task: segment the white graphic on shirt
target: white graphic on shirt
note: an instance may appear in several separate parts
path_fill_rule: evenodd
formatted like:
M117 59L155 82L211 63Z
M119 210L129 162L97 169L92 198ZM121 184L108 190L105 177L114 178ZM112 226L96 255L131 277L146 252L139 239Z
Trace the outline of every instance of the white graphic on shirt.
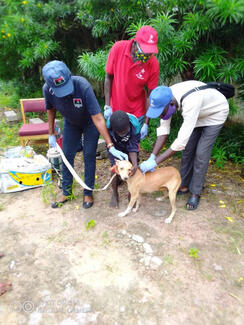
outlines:
M153 35L151 33L148 41L148 43L154 43L155 41L153 39Z
M73 103L76 108L81 108L83 106L82 99L80 98L73 98Z
M143 69L138 73L136 74L137 78L141 79L142 81L144 79L143 74L145 73L145 69Z

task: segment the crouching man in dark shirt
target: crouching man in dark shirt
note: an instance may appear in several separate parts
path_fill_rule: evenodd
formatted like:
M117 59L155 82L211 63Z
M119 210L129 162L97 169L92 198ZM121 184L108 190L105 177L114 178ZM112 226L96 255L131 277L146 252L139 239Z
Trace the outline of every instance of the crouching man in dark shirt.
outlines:
M115 111L107 122L107 126L111 138L115 148L119 151L124 153L129 156L129 159L133 166L133 168L130 176L132 176L136 171L138 167L139 157L140 130L140 124L137 118L133 115L119 110L120 111ZM113 207L118 208L118 186L121 180L117 174L112 183L112 189L113 191L110 203L110 206ZM111 167L115 165L115 160L113 155L109 151L109 158L111 163Z

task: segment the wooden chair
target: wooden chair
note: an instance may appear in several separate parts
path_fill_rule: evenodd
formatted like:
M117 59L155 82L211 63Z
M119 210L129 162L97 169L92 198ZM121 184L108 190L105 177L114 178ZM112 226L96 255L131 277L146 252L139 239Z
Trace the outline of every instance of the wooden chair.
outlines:
M21 110L22 114L23 121L24 125L20 128L18 133L21 145L24 146L28 144L29 142L33 142L37 144L44 143L48 143L48 138L49 134L48 133L49 129L48 128L48 123L38 123L32 124L27 122L25 114L27 112L46 112L45 105L45 99L43 98L35 98L31 99L20 99Z

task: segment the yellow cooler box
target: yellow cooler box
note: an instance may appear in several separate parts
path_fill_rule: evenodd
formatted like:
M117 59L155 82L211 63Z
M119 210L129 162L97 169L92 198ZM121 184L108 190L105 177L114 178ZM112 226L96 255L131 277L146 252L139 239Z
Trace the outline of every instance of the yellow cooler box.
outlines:
M0 192L5 193L15 192L20 191L26 190L32 188L39 187L44 185L44 183L48 183L52 181L52 174L51 165L47 159L42 155L34 155L33 158L20 157L16 158L2 158L0 161Z

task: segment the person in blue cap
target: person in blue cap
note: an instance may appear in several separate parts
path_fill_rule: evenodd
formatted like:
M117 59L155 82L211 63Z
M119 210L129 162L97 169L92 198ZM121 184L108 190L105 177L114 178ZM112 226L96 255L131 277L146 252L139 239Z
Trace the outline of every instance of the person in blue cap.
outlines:
M64 154L71 165L74 166L74 160L78 147L79 149L81 136L83 135L84 178L85 184L91 188L94 188L96 161L96 152L99 135L99 133L103 136L109 151L113 156L121 160L126 159L128 160L128 156L115 148L106 127L103 115L92 88L89 82L84 78L80 76L72 76L70 71L64 62L55 60L49 62L43 67L42 72L45 82L43 89L48 117L49 129L49 143L50 147L56 147L56 140L54 128L54 123L57 109L64 118L63 142L62 143ZM51 207L56 208L67 202L72 190L73 177L64 163L62 173L63 180L62 185L63 195L58 201L53 203ZM83 207L86 209L91 207L93 203L92 191L84 189Z
M153 171L158 164L166 160L177 152L182 150L182 154L180 170L182 181L178 194L184 194L190 192L190 196L186 204L187 210L193 210L197 208L200 201L200 197L204 184L213 145L229 113L229 106L226 97L216 89L210 88L192 92L183 98L184 95L189 91L205 84L201 81L191 80L175 84L170 87L160 86L154 89L151 93L149 99L149 108L146 114L149 118L154 118L161 117L160 125L157 129L157 139L152 152L148 160L144 161L140 166L141 172ZM180 110L183 117L183 122L178 133L177 137L170 147L160 155L158 155L165 142L170 131L171 118L176 110Z

